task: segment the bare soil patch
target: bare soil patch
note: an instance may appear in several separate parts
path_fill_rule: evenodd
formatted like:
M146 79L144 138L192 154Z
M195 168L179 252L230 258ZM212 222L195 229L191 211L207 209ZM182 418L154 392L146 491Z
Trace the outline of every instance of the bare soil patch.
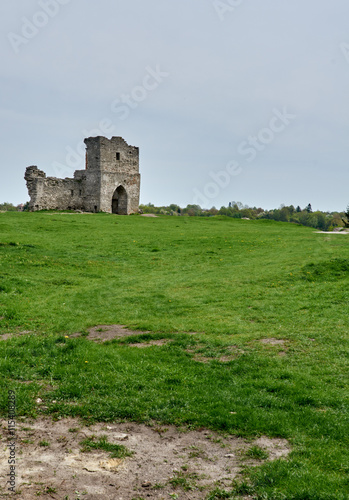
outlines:
M273 338L268 338L264 339L261 339L260 342L264 344L277 345L285 345L285 340Z
M131 330L124 325L98 325L89 329L86 339L97 342L104 342L125 337L154 333L149 331ZM35 333L32 331L23 331L21 332L12 332L0 335L0 341L9 339L15 336L30 334ZM170 341L163 339L165 340L153 341L149 341L144 347L152 345L163 345ZM69 337L74 338L83 336L81 332L70 334ZM188 335L197 335L197 332L184 332Z
M108 341L119 338L132 336L146 334L151 332L147 331L137 331L128 329L125 325L99 325L89 329L87 339L97 342L103 342ZM71 337L77 337L81 336L81 333L71 334Z
M150 347L153 346L162 346L167 344L171 341L167 339L162 339L160 340L152 340L148 342L144 342L131 344L128 344L129 347L144 348Z
M280 349L277 353L278 356L283 357L287 355L287 352L289 348L287 345L288 341L283 339L269 338L264 338L266 339L261 339L257 342L259 342L265 345L269 350L273 349L274 346L278 346Z
M236 359L238 357L235 355L224 355L217 357L208 357L200 353L196 353L193 358L194 360L195 361L203 363L208 363L212 361L216 361L222 363L227 363Z
M29 331L21 331L23 332L9 333L5 333L7 334L0 335L0 341L10 339L10 338L34 333L35 332Z
M226 354L222 354L218 356L213 357L207 356L203 353L199 351L205 347L203 344L198 344L192 348L186 349L187 353L194 354L193 359L195 361L203 363L207 363L214 360L223 363L227 363L234 360L239 356L245 352L234 345L225 347Z
M100 325L90 328L88 331L87 339L97 342L104 342L125 337L136 336L153 333L153 332L148 331L132 330L123 325ZM143 347L154 345L163 345L170 340L165 340L150 341L142 346ZM83 335L80 333L75 333L69 336L72 337L79 337ZM196 335L196 332L185 332L186 334L191 335ZM132 346L136 346L136 344L131 344Z
M218 486L228 490L232 482L246 465L258 465L263 462L247 458L246 453L252 446L258 446L268 452L271 461L288 455L290 448L286 440L262 437L252 442L230 436L223 436L208 430L182 432L176 427L148 426L131 423L105 424L99 423L86 427L78 419L63 419L55 422L46 418L34 420L19 419L17 428L16 465L18 498L29 500L38 498L102 500L162 499L172 498L203 500L211 490ZM109 453L102 450L83 452L81 441L92 436L106 436L109 442L126 446L134 455L123 459L111 458ZM3 420L1 424L1 450L0 475L4 478L8 472L7 458L9 437L7 431L7 422ZM0 498L11 498L3 481L0 490Z

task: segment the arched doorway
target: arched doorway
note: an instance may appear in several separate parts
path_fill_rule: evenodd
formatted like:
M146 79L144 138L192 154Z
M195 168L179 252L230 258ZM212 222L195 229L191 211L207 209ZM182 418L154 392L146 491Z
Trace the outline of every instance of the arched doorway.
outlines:
M122 215L127 215L127 193L123 186L119 186L115 191L113 195L112 202L112 213Z

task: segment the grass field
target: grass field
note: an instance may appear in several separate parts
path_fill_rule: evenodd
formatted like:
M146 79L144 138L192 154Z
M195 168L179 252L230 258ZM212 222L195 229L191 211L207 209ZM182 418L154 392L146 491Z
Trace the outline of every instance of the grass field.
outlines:
M291 224L268 221L246 221L228 218L164 217L121 217L104 214L47 213L0 213L0 333L29 332L0 343L1 413L6 417L8 388L16 391L18 415L38 415L37 397L45 397L48 409L39 411L55 416L80 416L88 420L110 421L127 419L143 422L154 421L192 427L205 427L241 436L263 435L287 438L294 449L287 460L279 460L247 471L244 482L235 486L235 493L218 493L214 498L237 498L246 492L261 500L343 500L349 498L348 338L349 302L349 236L317 234L312 229ZM86 333L90 326L117 323L152 332L147 335L97 344L84 338L69 338L75 332ZM128 345L146 339L170 339L166 345L139 349ZM260 342L266 339L283 340L279 343Z

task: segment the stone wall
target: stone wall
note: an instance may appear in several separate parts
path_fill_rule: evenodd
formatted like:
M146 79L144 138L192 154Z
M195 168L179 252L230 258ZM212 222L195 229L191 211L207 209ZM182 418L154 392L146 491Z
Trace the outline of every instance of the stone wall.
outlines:
M125 173L128 175L139 173L139 148L128 145L122 137L112 137L110 140L104 137L100 136L85 139L85 143L87 147L87 170L96 170L119 173Z
M113 137L109 139L100 136L84 139L87 147L86 156L86 170L79 170L74 173L74 178L59 179L52 177L46 177L46 174L35 166L31 166L26 169L25 177L30 197L29 207L32 211L46 209L66 210L68 209L95 212L103 211L109 213L129 214L138 212L139 206L140 183L139 164L139 148L128 145L121 137Z
M140 176L139 174L129 176L119 173L107 172L103 171L101 174L101 201L100 210L104 212L111 212L110 200L112 200L116 190L121 186L126 190L127 196L127 213L137 213L139 206Z
M29 206L31 210L53 209L54 210L66 210L70 209L83 210L84 208L83 182L80 180L66 178L62 179L51 177L46 177L46 174L35 166L32 166L27 168L25 177L30 197L31 198Z

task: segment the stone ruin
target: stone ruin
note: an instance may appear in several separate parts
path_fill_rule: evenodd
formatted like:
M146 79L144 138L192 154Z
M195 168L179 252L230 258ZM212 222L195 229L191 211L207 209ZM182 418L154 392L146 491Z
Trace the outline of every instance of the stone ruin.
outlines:
M60 179L53 177L46 177L45 173L36 166L30 166L26 169L25 178L30 197L29 210L33 211L44 210L77 210L85 212L104 212L122 215L127 215L138 212L139 208L140 183L139 164L139 148L128 145L122 137L112 137L109 141L107 137L98 136L85 139L86 149L86 170L76 170L73 178Z

